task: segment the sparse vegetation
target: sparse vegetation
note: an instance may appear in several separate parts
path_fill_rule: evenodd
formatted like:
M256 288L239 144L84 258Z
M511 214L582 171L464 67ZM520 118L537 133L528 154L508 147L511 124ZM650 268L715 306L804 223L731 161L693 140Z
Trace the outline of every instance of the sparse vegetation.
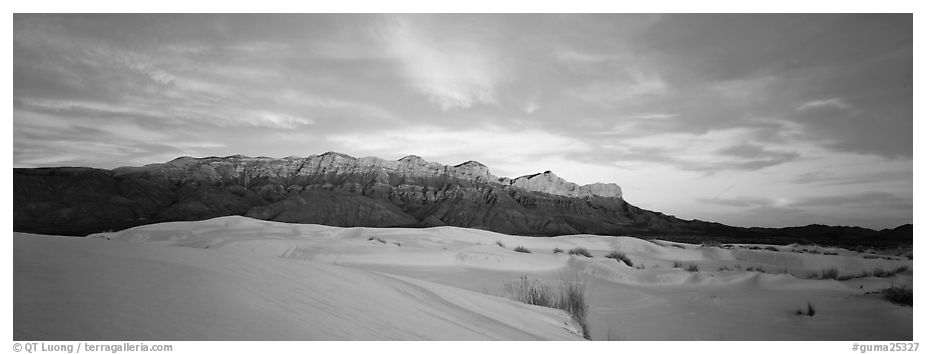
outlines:
M517 283L506 283L504 286L505 292L514 300L528 304L554 308L556 307L556 300L553 291L548 287L538 280L530 281L527 276L522 276Z
M729 267L725 265L723 265L718 268L718 271L730 271L733 270Z
M879 267L880 268L875 268L875 269L871 271L871 275L877 277L886 277L887 272L883 269Z
M780 251L779 250L778 248L770 246L766 247L765 246L765 250L776 252Z
M577 248L570 249L568 252L569 255L580 255L591 258L592 256L585 248L579 247L575 247Z
M805 315L811 317L813 317L816 313L815 307L812 302L807 302L807 307L806 311L801 309L797 310L796 314L799 315Z
M820 279L831 279L838 280L840 279L839 275L839 271L837 268L833 267L822 271L820 275Z
M377 241L381 243L386 243L386 241L385 241L379 237L370 236L368 239L368 241Z
M506 247L503 242L499 241L496 241L496 244L501 247L503 248L507 248Z
M558 293L538 280L530 281L526 276L522 276L517 283L505 283L505 291L514 300L533 305L562 309L568 313L582 329L584 338L591 339L587 321L588 305L586 299L586 281L579 280L577 275L572 279L563 278Z
M633 262L629 259L625 253L616 251L613 251L608 254L604 257L621 261L627 265L628 266L633 267Z
M765 273L766 271L763 267L759 266L750 266L746 268L746 271L753 271L758 272Z
M903 286L896 286L892 285L891 287L886 289L882 291L886 299L892 302L903 305L913 306L913 289L905 285Z
M881 268L876 268L871 271L864 271L860 273L854 274L847 274L838 276L837 280L841 281L848 280L856 278L862 278L866 277L871 276L882 278L890 277L905 271L910 268L906 266L902 266L890 271L887 271Z
M690 264L686 266L684 263L678 261L674 261L673 264L673 268L681 268L687 271L692 272L698 272L699 268L697 264Z
M553 251L554 254L561 253L565 252L562 249L558 248L554 248Z
M522 246L517 246L514 250L515 252L526 253L530 253L532 252L528 249Z

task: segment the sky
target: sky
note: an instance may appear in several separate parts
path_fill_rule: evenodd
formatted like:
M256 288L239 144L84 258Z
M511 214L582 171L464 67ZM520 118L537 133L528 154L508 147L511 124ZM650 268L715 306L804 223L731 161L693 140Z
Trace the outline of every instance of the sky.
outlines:
M307 156L331 151L393 160L412 154L447 165L479 160L497 176L514 177L550 170L573 183L618 183L630 204L683 218L722 222L730 225L775 227L820 224L889 228L913 221L913 19L911 14L513 14L183 15L67 15L15 14L13 20L13 167L78 166L109 168L165 162L180 156Z

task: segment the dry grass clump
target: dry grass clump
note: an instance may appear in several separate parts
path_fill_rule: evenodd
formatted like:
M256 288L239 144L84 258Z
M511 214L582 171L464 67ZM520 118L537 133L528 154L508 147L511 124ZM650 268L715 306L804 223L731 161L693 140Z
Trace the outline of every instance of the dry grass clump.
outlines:
M570 249L568 252L569 255L580 255L591 258L592 256L589 252L589 251L584 248L580 247L575 247L577 248Z
M884 294L885 298L892 302L903 305L913 306L913 288L905 286L896 286L892 285L891 287L884 290L881 292Z
M686 265L683 263L678 261L674 261L673 264L673 268L681 268L686 270L690 272L698 272L699 268L697 264L692 264Z
M569 279L563 276L559 289L554 289L537 280L530 281L527 276L521 276L518 282L510 282L505 284L505 292L514 300L533 305L561 309L567 312L581 328L585 339L591 339L587 321L588 307L586 299L586 280L580 280L575 276Z
M798 315L805 315L811 317L813 317L816 313L815 307L812 302L807 302L807 308L805 313L805 311L800 309L796 311L797 316Z
M531 253L531 251L530 250L526 248L521 246L517 246L514 250L515 252L526 253Z
M627 265L628 266L633 267L633 262L629 259L625 253L616 251L613 251L608 254L604 257L621 261Z

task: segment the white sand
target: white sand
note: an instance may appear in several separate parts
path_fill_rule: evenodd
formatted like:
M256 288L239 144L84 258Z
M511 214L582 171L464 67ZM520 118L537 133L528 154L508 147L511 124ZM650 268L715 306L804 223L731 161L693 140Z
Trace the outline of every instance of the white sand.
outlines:
M801 279L805 274L836 267L844 274L913 265L908 259L867 259L855 252L820 248L840 255L796 253L791 249L813 249L805 246L775 246L779 251L719 248L661 242L657 244L633 238L580 235L545 238L520 237L453 227L418 229L343 228L268 222L239 217L223 217L205 221L166 223L79 238L15 234L14 245L14 339L241 339L476 339L549 340L581 339L573 321L562 311L521 304L502 298L504 284L525 275L555 286L562 277L577 276L588 282L592 339L659 340L673 339L758 340L910 340L913 332L913 308L892 304L877 294L865 294L896 284L912 284L912 269L889 278L870 277L845 281ZM626 253L640 270L603 256L613 249ZM566 251L575 247L588 248L594 258L551 253L555 247ZM815 317L794 315L810 301L817 307ZM674 261L699 265L699 273L672 268ZM514 253L515 246L528 247L533 253ZM767 273L744 270L752 266L762 267ZM723 265L732 271L717 271Z

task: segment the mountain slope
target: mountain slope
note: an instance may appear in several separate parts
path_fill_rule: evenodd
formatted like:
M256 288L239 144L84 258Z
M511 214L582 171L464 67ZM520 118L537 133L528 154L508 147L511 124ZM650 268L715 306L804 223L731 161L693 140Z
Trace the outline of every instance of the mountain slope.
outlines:
M566 181L549 171L511 179L492 175L486 166L474 161L451 166L426 161L414 155L393 161L369 157L359 158L331 152L302 158L290 157L280 159L240 156L198 158L182 157L166 163L106 170L86 168L54 168L14 169L14 231L66 235L80 235L166 221L198 220L227 215L241 215L266 220L339 226L407 227L455 226L484 229L511 234L543 236L570 234L649 235L779 242L786 240L805 240L837 243L843 241L896 244L912 233L849 229L808 230L740 228L700 221L688 221L635 207L624 200L619 185L602 183L580 186Z

